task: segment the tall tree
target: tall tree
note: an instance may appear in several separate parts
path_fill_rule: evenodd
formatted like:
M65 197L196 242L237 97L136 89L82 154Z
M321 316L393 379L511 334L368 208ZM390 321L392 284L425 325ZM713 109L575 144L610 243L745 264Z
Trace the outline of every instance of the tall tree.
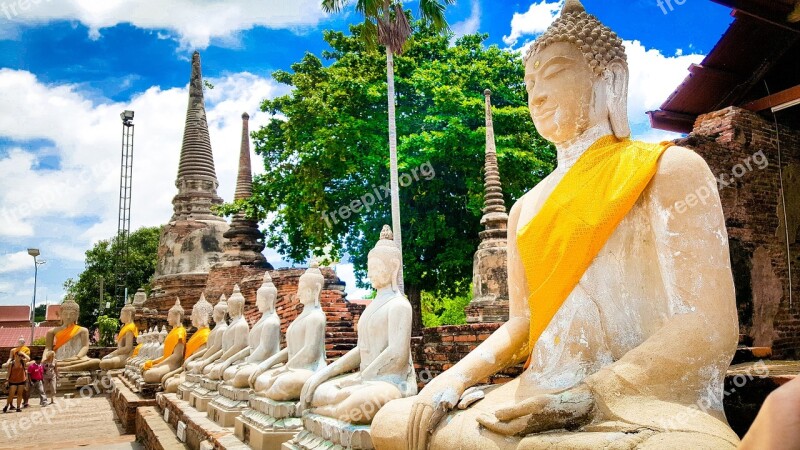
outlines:
M492 89L498 158L508 205L554 169L555 149L535 132L526 104L522 62L518 55L495 47L483 47L484 35L468 35L451 44L448 38L417 22L418 30L409 41L405 52L397 58L397 79L400 183L404 186L399 198L404 206L403 225L407 291L415 313L415 330L421 328L420 299L422 290L456 296L465 294L471 278L473 254L477 248L483 202L484 118L484 88ZM264 101L261 108L276 118L253 134L256 150L264 159L265 172L254 179L254 197L223 208L227 212L244 208L251 216L271 218L267 233L268 244L291 261L304 261L312 250L318 255L330 244L334 255L350 254L360 284L364 279L368 253L391 214L386 202L388 166L385 159L386 126L385 79L378 63L383 55L367 47L361 37L364 25L351 26L352 35L327 30L324 35L331 48L322 55L332 63L324 65L319 57L309 53L291 67L293 72L276 71L273 78L292 87L290 94Z
M90 250L86 250L85 269L76 280L69 279L65 283L66 292L73 295L80 308L79 324L90 329L92 337L97 326L97 318L102 313L116 318L122 306L113 304L114 296L114 264L117 247L117 238L98 241ZM128 256L128 270L126 281L129 295L133 295L140 286L149 290L149 283L155 271L157 260L157 251L160 232L160 227L144 227L131 232L128 238L129 251ZM112 301L112 307L106 310L100 303L100 287L102 283L105 301Z
M393 237L401 251L401 265L399 277L400 290L404 291L403 257L398 178L398 170L394 62L394 55L402 53L405 45L413 31L403 6L403 2L399 0L356 0L356 10L364 15L363 30L361 36L368 48L374 47L376 43L385 47L388 109L388 134L390 154L390 184ZM445 6L453 4L456 0L419 0L419 19L427 25L431 31L445 33L450 31L444 13ZM322 0L322 8L328 12L338 12L351 0Z

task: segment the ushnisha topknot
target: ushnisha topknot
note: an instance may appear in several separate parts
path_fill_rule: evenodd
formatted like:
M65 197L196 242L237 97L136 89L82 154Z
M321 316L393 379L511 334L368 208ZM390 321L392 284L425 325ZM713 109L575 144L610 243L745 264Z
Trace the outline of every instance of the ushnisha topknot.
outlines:
M579 0L567 0L559 16L548 28L529 48L524 58L526 63L531 57L547 46L557 42L568 42L578 47L596 75L602 75L611 62L619 61L627 65L627 59L622 41L615 32L603 24L594 16L586 12L584 7Z

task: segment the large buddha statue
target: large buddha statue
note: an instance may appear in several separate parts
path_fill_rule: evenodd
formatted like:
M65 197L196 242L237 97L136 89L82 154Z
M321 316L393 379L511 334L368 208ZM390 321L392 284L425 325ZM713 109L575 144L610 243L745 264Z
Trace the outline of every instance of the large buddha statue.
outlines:
M702 158L690 150L665 143L653 145L631 140L626 111L628 70L622 41L575 0L567 0L560 16L531 47L525 58L525 81L530 111L538 132L557 147L558 168L512 206L508 224L509 320L466 357L427 384L416 397L391 401L378 412L372 423L372 439L377 449L458 449L733 448L740 442L727 424L722 405L723 379L737 344L738 324L725 223L714 176ZM491 375L527 360L523 374L509 383L484 389L469 389ZM707 188L709 196L699 200L694 192Z
M89 333L87 329L76 324L81 310L70 294L61 305L61 325L47 332L45 350L55 352L56 363L60 372L90 371L99 369L99 360L87 357L89 346Z
M187 341L187 332L183 325L183 320L185 312L180 303L180 299L176 299L175 305L168 312L167 319L169 324L172 328L164 340L163 351L160 357L156 359L146 361L143 367L143 372L142 377L146 383L160 383L163 376L179 368L183 362Z
M257 369L250 375L249 382L256 395L263 396L275 401L286 401L299 399L304 384L315 372L326 366L325 341L326 316L320 305L320 297L325 281L316 261L312 261L309 267L299 280L297 294L303 306L302 312L289 326L286 331L286 347L271 357L260 363Z
M135 340L138 335L138 330L134 322L135 308L129 301L123 307L120 312L120 321L123 325L116 338L118 348L98 361L99 367L103 370L121 369L125 367L126 362L133 352L135 345Z
M225 370L223 377L226 384L239 388L245 388L249 387L248 381L253 372L258 369L258 364L279 352L280 348L280 319L275 309L275 303L277 296L277 289L273 283L269 272L265 272L262 283L256 293L256 305L262 316L249 332L249 346L240 352L239 359L241 363L232 365Z
M195 304L192 309L191 320L195 331L187 342L184 352L183 363L180 367L163 375L161 381L165 392L170 393L176 392L178 386L186 379L183 375L188 365L202 356L207 347L208 340L211 332L209 326L210 321L213 309L212 305L205 299L204 294L201 293L201 297Z
M208 343L205 351L195 360L187 362L187 369L189 373L198 374L202 374L205 368L210 364L217 360L223 353L223 336L228 327L226 319L228 311L228 305L224 294L223 293L214 308L212 315L215 325L208 337Z
M247 347L249 343L248 338L249 330L249 326L243 314L244 312L245 299L241 293L239 286L235 284L231 296L227 299L228 311L231 321L223 335L223 349L222 353L214 363L209 365L204 368L203 372L206 377L211 380L221 380L224 370L232 364L236 359L241 351Z
M368 255L368 276L373 288L377 291L375 297L362 313L358 323L358 337L357 346L337 360L312 376L303 387L300 409L307 409L310 405L313 413L336 418L349 423L366 424L371 422L376 412L388 401L417 394L417 385L410 350L412 311L410 303L399 290L397 282L401 261L400 251L393 239L391 229L385 225L378 243Z

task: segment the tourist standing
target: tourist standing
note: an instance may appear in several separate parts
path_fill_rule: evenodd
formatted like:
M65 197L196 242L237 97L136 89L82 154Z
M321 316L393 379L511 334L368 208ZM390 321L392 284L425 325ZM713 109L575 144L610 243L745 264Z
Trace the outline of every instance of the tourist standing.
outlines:
M27 371L29 378L30 396L34 391L39 394L40 402L40 406L47 406L48 400L43 385L43 366L39 364L35 359L27 366Z
M50 404L54 404L54 400L57 390L57 385L58 369L54 359L55 353L52 351L47 351L42 363L43 371L43 382L45 390L45 394L49 396Z
M16 396L17 400L16 412L20 412L23 395L27 379L25 362L28 360L18 352L14 356L8 368L8 395L7 402L3 409L3 413L7 412L9 408L14 409L13 404L13 400Z

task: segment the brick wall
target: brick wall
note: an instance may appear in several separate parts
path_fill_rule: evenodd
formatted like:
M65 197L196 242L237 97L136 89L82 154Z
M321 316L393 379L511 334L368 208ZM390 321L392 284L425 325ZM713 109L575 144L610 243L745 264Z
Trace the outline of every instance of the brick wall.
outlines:
M772 346L775 356L781 358L800 358L800 269L796 265L800 259L800 162L800 131L784 127L779 128L781 156L788 222L790 252L792 264L792 286L793 305L789 305L789 281L783 211L781 202L778 157L778 140L774 123L746 110L732 107L698 117L692 134L676 143L693 149L706 160L715 176L724 183L718 183L729 237L741 332L746 338L747 343L759 346ZM769 164L761 170L756 163L762 159L758 152L762 152Z

